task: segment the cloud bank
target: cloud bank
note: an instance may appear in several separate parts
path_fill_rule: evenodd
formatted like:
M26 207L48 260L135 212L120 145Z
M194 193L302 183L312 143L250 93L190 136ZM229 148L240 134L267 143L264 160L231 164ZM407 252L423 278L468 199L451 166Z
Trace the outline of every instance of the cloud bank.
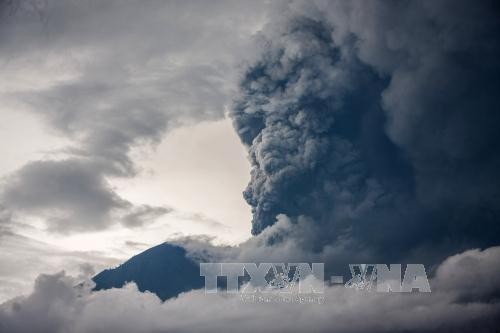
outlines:
M139 293L134 283L122 288L90 293L90 286L62 273L38 276L32 295L11 300L0 307L0 332L72 332L222 332L226 331L253 332L257 330L272 332L300 332L312 330L316 332L383 332L419 332L460 331L489 332L498 326L500 307L497 298L485 300L484 295L500 291L500 286L497 279L500 248L494 247L483 251L471 250L449 258L439 266L437 276L429 282L434 291L430 294L383 294L358 292L342 287L327 287L325 292L326 304L280 304L242 303L238 297L223 294L205 295L203 290L197 290L182 294L178 297L162 303L158 297L150 293ZM473 282L484 279L491 282L487 285ZM466 279L461 273L468 271Z

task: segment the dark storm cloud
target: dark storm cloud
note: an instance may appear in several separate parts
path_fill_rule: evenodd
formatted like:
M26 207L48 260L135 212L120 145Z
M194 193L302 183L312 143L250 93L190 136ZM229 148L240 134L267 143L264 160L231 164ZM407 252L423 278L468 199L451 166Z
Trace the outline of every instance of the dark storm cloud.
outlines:
M28 296L15 299L0 305L0 332L64 332L68 333L87 332L216 332L253 332L257 330L269 332L301 332L313 330L320 332L492 332L497 327L500 310L498 299L483 300L484 292L499 291L500 286L496 277L500 250L497 246L483 251L471 250L449 258L439 266L437 276L429 281L433 289L431 294L406 294L363 292L336 286L325 288L326 304L288 304L242 303L239 297L222 294L206 295L202 289L181 294L176 298L163 302L151 292L140 293L133 283L122 288L91 292L88 285L63 273L52 275L41 275L37 278L33 292ZM473 284L479 280L491 281L487 286ZM464 295L468 298L469 302L463 302ZM466 279L463 273L467 269Z
M465 1L431 1L421 3L403 2L396 5L389 3L373 3L360 11L361 2L355 2L345 6L343 12L348 23L343 27L342 19L338 17L340 8L330 8L328 20L340 23L336 40L341 41L353 34L359 38L359 57L391 80L382 95L382 104L387 116L387 135L407 154L414 169L419 200L431 205L450 201L464 205L491 205L499 201L498 185L490 181L500 163L498 153L498 127L500 123L498 108L500 99L496 91L500 82L500 63L497 59L500 52L500 44L495 37L499 30L499 7L495 1L480 1L473 3Z
M500 44L496 37L500 30L497 5L493 2L353 2L292 3L279 11L280 23L270 24L261 37L262 56L248 69L240 84L241 90L231 113L237 133L248 147L252 168L251 180L243 196L253 208L253 233L257 234L276 221L275 216L282 213L292 217L292 222L302 215L311 217L318 229L307 235L313 251L321 251L327 246L348 245L343 254L370 252L373 258L395 259L416 257L425 262L435 262L452 253L472 247L497 244L500 227L498 223L500 187L498 180L500 125L498 88L500 81Z

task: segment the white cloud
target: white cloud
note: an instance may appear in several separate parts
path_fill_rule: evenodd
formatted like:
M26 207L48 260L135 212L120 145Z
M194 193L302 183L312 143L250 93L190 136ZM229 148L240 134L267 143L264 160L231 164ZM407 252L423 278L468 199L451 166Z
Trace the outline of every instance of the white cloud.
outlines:
M85 287L75 287L80 280L61 274L39 276L33 293L26 297L12 300L0 306L0 332L68 332L218 332L225 331L248 332L262 331L273 332L302 332L306 331L325 332L339 331L344 332L386 331L399 332L443 331L462 332L466 331L491 332L498 324L500 305L497 300L481 301L480 294L453 283L446 288L439 288L449 283L450 275L462 276L463 268L459 263L465 259L476 268L467 276L474 277L474 272L479 272L480 282L495 282L497 270L491 263L498 263L500 256L500 247L480 251L474 250L459 254L445 261L438 270L446 270L448 274L438 274L431 282L432 294L387 294L358 292L339 286L325 288L326 304L278 304L242 303L238 297L221 294L205 295L203 290L197 290L182 294L177 298L162 302L152 293L140 293L133 283L122 288L90 293ZM459 302L464 293L469 295L469 302ZM491 287L498 291L500 287L499 283L491 283ZM490 257L494 261L483 261L484 257Z

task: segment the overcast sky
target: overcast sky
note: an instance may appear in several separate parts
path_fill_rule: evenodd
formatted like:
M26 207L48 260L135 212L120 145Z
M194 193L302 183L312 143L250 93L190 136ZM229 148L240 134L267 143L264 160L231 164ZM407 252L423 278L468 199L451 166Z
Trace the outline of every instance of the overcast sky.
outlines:
M22 294L28 296L0 305L0 329L30 331L33 323L49 332L136 331L218 331L239 320L242 331L252 331L255 319L277 331L305 330L314 322L318 331L415 331L482 327L486 332L498 324L500 286L494 280L499 268L500 168L500 79L499 6L493 1L252 1L12 0L0 2L0 304ZM351 296L343 289L328 287L326 294L351 306L346 308L335 302L322 309L238 308L233 300L222 297L209 300L196 289L164 303L152 294L138 292L135 286L96 292L72 288L77 282L166 240L182 245L191 256L201 253L226 260L291 262L312 261L346 267L351 262L422 263L428 266L435 292L428 298ZM359 321L356 308L367 315L367 320ZM186 313L203 312L195 321ZM389 313L393 321L379 321ZM288 319L277 323L273 318L282 316Z

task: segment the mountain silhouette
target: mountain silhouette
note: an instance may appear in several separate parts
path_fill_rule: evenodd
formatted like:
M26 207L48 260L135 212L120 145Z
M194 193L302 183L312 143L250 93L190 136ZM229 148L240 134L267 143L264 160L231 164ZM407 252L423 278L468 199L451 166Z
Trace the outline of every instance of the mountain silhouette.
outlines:
M198 289L204 287L204 279L200 274L199 265L191 259L187 257L185 249L181 247L167 243L163 243L147 250L133 257L124 263L117 267L112 269L107 269L94 276L93 280L96 284L94 290L101 290L113 288L120 288L128 282L135 282L140 291L149 291L154 293L163 301L169 298L174 297L181 293L194 289Z

